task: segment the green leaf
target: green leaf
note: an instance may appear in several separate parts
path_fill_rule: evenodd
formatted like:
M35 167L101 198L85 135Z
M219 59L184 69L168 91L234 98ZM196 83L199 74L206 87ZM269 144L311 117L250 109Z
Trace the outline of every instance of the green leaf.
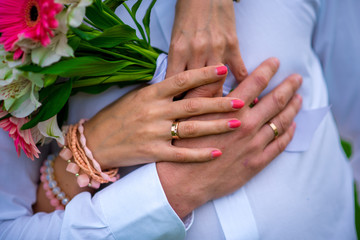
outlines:
M43 103L38 113L27 123L22 126L22 130L28 129L36 126L40 122L45 121L56 115L64 106L68 100L71 92L72 86L72 79L61 84L54 86L50 88L45 88L40 91L40 101Z
M88 41L95 38L96 37L100 35L97 33L95 33L87 31L83 31L77 28L75 28L71 27L72 32L76 34L79 38L83 40Z
M45 75L44 78L44 87L47 87L55 83L57 79L58 76L54 75L52 75L48 74L50 75Z
M144 27L148 38L148 42L150 45L150 17L152 9L156 2L156 0L152 0L152 1L146 12L145 16L144 16L143 21Z
M136 32L134 29L127 25L117 25L115 26L107 29L100 35L88 41L91 45L98 47L108 48L112 48L124 42L128 42L130 41L137 40Z
M77 49L81 41L81 39L79 37L75 36L71 37L68 40L68 44L74 51L74 53Z
M142 0L138 0L135 4L134 2L133 8L132 6L131 11L134 16L136 16L137 11L142 2Z
M30 71L39 73L46 74L58 75L64 77L69 77L92 76L97 76L108 75L116 72L122 69L127 66L134 64L133 62L128 61L124 60L114 61L107 61L97 57L80 57L76 58L70 59L58 62L48 67L43 68L32 65L24 66L19 69L26 71Z
M107 7L113 11L115 11L122 3L123 5L123 2L127 1L125 0L105 0L104 3Z
M119 24L123 24L123 22L107 7L100 1L96 0L93 4L86 8L86 17L93 23L102 30L112 27Z
M150 81L152 79L153 75L153 71L150 72L152 73L138 73L134 72L133 74L125 72L126 73L120 73L115 75L92 78L81 79L76 81L75 80L73 87L76 88L90 86L104 84L117 84L121 82L131 82L134 84Z
M132 18L133 20L133 21L137 27L137 28L139 31L144 41L147 41L146 36L144 30L137 20L136 17L136 12L139 6L135 6L135 9L133 5L133 10L130 10L126 3L123 4L123 5ZM140 5L142 1L143 0L138 0L135 4L135 5L138 4Z

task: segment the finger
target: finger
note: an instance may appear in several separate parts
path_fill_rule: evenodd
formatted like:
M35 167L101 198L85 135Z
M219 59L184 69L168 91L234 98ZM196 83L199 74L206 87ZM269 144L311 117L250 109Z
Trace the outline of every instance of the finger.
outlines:
M246 105L250 105L253 100L260 95L260 94L267 86L272 77L274 76L278 69L280 64L278 59L274 58L271 58L266 60L258 67L243 81L227 96L236 97L243 99Z
M166 107L162 109L164 116L172 120L175 119L181 119L204 114L211 113L216 113L229 112L237 110L243 107L244 103L242 100L233 98L223 97L216 98L197 98L185 99L173 102Z
M183 44L176 44L172 42L169 50L168 59L168 64L167 68L166 77L167 78L171 77L181 72L185 71L187 63L187 59L190 57L185 54L187 53L186 49L183 49Z
M229 67L236 80L240 83L241 82L248 76L248 73L244 62L241 55L240 50L238 46L236 46L234 50L230 51L227 52L229 52L227 58L225 59L225 63L228 64Z
M168 97L172 97L182 93L190 89L203 85L215 82L220 80L226 76L227 72L227 68L224 66L212 66L210 67L205 67L200 69L190 70L176 74L175 76L168 78L161 82L157 84L152 85L149 87L155 88L158 96L167 98Z
M204 136L208 135L212 135L224 133L235 130L236 128L240 127L241 123L239 120L235 119L218 119L220 120L200 121L183 121L179 123L178 130L178 136L181 138L190 138Z
M190 46L191 57L190 58L188 61L187 66L187 70L200 68L206 66L207 50L207 40L202 37L199 37L192 40Z
M266 147L271 141L273 141L275 137L275 133L273 129L269 126L269 123L273 123L275 125L278 132L278 136L282 135L284 133L290 128L292 123L293 123L295 117L300 110L302 101L301 97L299 95L295 95L291 101L289 103L287 107L268 123L265 124L260 130L256 137L263 139L262 141L258 140L258 142L264 142Z
M286 132L270 143L264 150L262 156L262 160L261 160L265 165L266 166L267 165L275 158L285 150L287 146L293 138L296 126L297 125L293 122L291 126L286 131Z
M222 152L218 149L212 148L181 148L173 146L169 148L163 149L161 153L161 157L158 157L159 161L174 162L184 163L185 162L203 162L212 160L221 156Z
M252 121L260 123L260 127L267 122L275 116L286 107L288 103L294 96L296 92L299 88L302 82L301 76L297 74L293 74L285 80L278 86L268 94L261 99L252 109L253 113Z

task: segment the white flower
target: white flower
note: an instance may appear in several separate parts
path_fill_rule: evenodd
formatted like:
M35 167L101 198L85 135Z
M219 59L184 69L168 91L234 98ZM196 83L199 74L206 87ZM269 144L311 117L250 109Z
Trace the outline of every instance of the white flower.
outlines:
M85 16L85 11L87 6L90 6L93 2L93 0L56 0L56 2L62 4L66 5L70 5L67 12L68 12L68 21L69 25L73 27L77 27L80 26Z
M59 33L54 37L48 47L44 48L45 47L40 47L33 50L32 50L31 54L31 58L32 62L41 66L42 67L50 66L52 64L59 61L62 57L67 57L74 56L74 53L72 48L67 44L68 40L65 34Z
M8 84L0 87L0 100L4 100L4 104L5 110L9 112L14 116L18 118L23 118L29 115L42 105L38 100L38 92L43 86L43 75L29 72L22 72L18 70L14 69L13 72L13 77L12 81Z
M63 146L65 142L63 134L58 125L57 121L57 117L56 115L51 118L45 121L41 122L38 123L37 127L40 132L43 136L55 139L60 143L61 143Z

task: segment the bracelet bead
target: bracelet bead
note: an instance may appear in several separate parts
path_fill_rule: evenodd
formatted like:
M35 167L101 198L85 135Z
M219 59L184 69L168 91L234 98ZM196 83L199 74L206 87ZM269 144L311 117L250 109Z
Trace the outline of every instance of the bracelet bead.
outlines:
M51 154L40 169L40 173L41 173L40 179L43 184L43 188L45 192L46 197L50 200L50 205L54 207L57 210L63 210L66 205L70 200L66 195L61 189L55 179L53 166L55 157Z

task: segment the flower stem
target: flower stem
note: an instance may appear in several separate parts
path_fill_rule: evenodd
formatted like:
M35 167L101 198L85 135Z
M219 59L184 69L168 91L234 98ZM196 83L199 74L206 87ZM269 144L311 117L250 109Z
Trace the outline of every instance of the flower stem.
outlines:
M92 50L108 54L110 55L121 59L125 59L133 62L141 66L148 68L152 68L155 66L151 63L148 63L131 57L121 54L110 51L100 48L95 47L90 45L83 42L79 44L81 45L79 46L86 48L90 50Z
M128 82L132 81L140 84L151 80L153 76L152 74L134 74L130 75L126 74L122 74L118 75L108 76L101 77L89 78L78 80L73 83L73 88L77 88L91 86L103 84L115 83Z
M148 50L132 44L133 45L128 44L124 44L124 46L129 48L139 53L149 59L151 62L156 63L156 59L158 58L159 54L153 51Z

